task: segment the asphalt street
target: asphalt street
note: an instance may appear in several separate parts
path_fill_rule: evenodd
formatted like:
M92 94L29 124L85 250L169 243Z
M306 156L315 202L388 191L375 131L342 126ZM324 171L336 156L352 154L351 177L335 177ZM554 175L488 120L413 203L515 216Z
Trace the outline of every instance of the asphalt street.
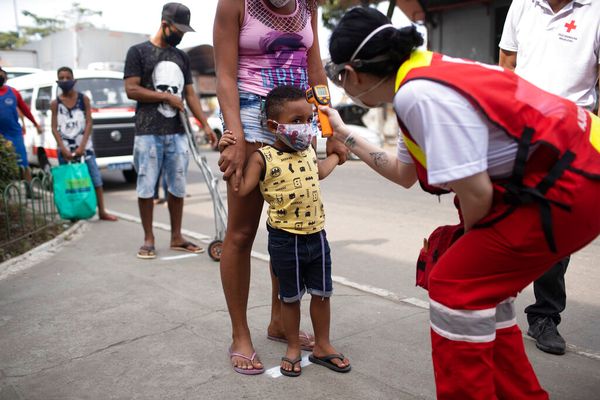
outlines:
M347 162L322 183L336 284L332 307L332 339L335 345L350 358L354 368L350 374L338 374L307 363L299 380L278 376L278 364L286 346L266 340L270 287L267 264L259 253L266 254L266 228L260 227L254 249L259 256L254 258L248 316L256 348L269 371L260 377L244 377L232 371L226 354L230 331L217 265L205 255L193 256L168 250L169 236L165 229L156 229L158 260L139 260L134 256L142 240L141 226L133 221L138 215L134 185L126 184L118 172L104 173L107 206L125 217L116 223L89 221L61 247L39 258L23 261L21 272L5 275L0 268L0 339L0 400L25 399L274 399L291 397L345 399L431 399L435 397L425 291L414 286L415 260L421 241L438 225L456 222L451 198L436 198L415 190L404 190L373 174L362 162ZM596 288L600 272L597 261L600 256L600 245L598 241L573 256L567 279L569 300L560 329L570 346L566 356L554 356L538 351L531 340L524 341L537 376L554 399L577 400L596 399L600 390L599 298ZM207 237L215 235L210 196L197 167L192 162L189 177L189 196L186 200L184 228ZM156 206L155 221L168 225L167 207ZM531 288L524 290L517 305L520 310L532 300ZM306 299L303 305L302 329L310 329ZM216 166L217 153L208 152L209 164ZM521 311L521 328L526 329Z

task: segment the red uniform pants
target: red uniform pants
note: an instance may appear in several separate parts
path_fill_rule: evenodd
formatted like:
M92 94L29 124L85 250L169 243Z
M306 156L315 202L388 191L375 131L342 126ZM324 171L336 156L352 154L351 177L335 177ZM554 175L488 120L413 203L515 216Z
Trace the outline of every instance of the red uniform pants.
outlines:
M438 399L458 400L479 399L491 400L496 399L547 399L548 395L541 387L525 353L521 332L517 325L512 301L516 294L541 275L556 262L586 245L600 235L600 183L567 171L550 190L547 197L564 202L572 207L568 211L552 206L552 223L557 252L551 252L542 229L539 206L535 204L521 205L508 216L489 227L473 229L460 238L440 259L430 277L429 286L432 347L432 354ZM534 184L543 176L542 172L526 174L525 183ZM491 213L498 216L508 206L496 203Z

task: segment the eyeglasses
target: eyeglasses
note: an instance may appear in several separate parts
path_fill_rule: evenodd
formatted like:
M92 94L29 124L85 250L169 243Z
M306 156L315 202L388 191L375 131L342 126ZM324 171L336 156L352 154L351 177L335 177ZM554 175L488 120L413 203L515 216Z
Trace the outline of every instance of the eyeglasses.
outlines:
M331 61L327 62L324 67L327 76L335 86L342 87L343 83L345 67L348 65L354 68L360 68L366 65L388 60L391 58L388 54L385 55L380 55L368 60L364 60L356 59L351 61L338 64L334 63Z

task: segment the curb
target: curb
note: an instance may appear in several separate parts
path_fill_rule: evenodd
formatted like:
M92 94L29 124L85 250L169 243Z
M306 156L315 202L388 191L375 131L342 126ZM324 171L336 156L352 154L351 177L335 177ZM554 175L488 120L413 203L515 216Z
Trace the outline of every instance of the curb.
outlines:
M25 253L10 259L0 264L0 281L5 279L12 275L25 270L38 263L50 255L54 253L67 242L71 241L74 236L83 232L84 229L87 225L85 221L81 220L53 239L42 244L32 249Z

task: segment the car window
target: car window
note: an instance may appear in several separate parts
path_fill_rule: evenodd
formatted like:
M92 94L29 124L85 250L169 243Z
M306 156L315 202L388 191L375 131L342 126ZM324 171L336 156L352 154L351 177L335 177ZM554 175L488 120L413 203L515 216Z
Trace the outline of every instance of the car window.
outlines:
M31 108L32 104L31 102L32 102L33 89L24 89L26 90L21 90L19 91L21 95L24 102Z
M78 79L77 82L76 89L87 96L90 100L92 108L100 109L105 108L112 108L131 107L135 106L135 101L128 99L125 91L123 79L107 78L85 78L83 79Z
M52 87L50 86L45 86L47 87L43 87L39 88L37 96L38 100L40 98L52 99Z

